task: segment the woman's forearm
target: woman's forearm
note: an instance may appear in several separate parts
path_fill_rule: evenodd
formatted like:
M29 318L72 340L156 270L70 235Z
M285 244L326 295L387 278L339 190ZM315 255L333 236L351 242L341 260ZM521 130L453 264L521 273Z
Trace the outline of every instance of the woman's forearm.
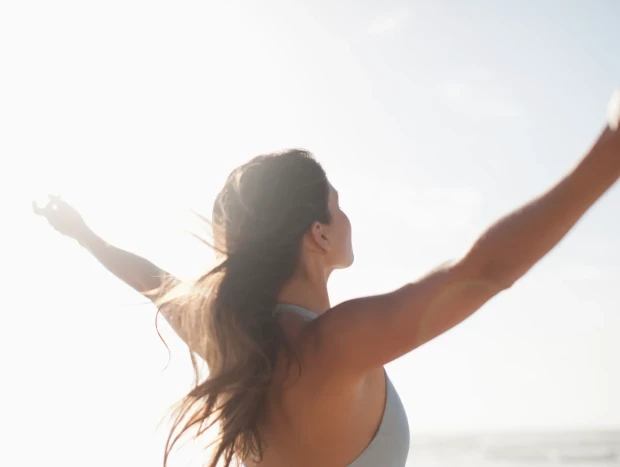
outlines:
M509 287L560 242L588 209L609 189L620 176L620 134L607 128L600 138L583 160L565 177L557 184L545 193L496 222L479 238L464 260L478 269L484 280L492 282L498 287L505 288Z
M147 260L141 257L113 246L107 243L88 228L78 239L79 243L85 248L90 251L101 264L120 279L145 296L152 298L152 294L148 292L153 292L161 286L162 280L168 274Z

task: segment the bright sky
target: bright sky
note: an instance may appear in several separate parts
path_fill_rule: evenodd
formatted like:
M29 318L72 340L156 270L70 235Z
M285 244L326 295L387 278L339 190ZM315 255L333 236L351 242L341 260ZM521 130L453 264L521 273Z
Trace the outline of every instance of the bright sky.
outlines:
M606 103L620 79L617 25L620 3L601 0L586 3L542 2L423 1L409 2L300 1L152 2L133 0L98 2L21 0L0 5L0 152L9 168L1 173L5 222L2 246L5 319L0 331L3 372L0 426L7 447L0 455L14 467L61 461L66 465L159 465L163 430L153 435L158 419L190 382L185 350L162 322L161 328L173 350L172 365L162 374L168 355L154 330L154 309L107 272L73 242L56 234L30 212L30 200L55 190L81 210L90 224L108 241L143 255L181 275L197 270L209 256L179 231L189 225L188 206L207 211L230 169L259 153L293 146L309 148L324 165L352 219L357 262L349 271L336 273L331 284L333 301L394 289L466 249L489 223L550 185L576 163L602 126ZM453 330L387 367L408 411L413 434L422 433L620 427L620 338L620 306L616 288L620 280L620 189L616 186L551 255L514 287Z

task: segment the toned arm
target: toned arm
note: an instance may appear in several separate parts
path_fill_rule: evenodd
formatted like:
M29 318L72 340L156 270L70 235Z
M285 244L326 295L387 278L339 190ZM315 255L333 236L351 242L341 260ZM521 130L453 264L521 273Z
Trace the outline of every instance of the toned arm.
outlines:
M559 243L583 215L614 183L620 177L620 131L615 131L611 124L604 130L586 156L560 181L544 193L499 220L483 233L463 258L441 267L418 280L390 293L348 301L333 308L313 322L309 328L304 351L310 359L314 359L324 371L332 375L357 376L367 373L411 351L445 332L464 320L500 292L507 289Z

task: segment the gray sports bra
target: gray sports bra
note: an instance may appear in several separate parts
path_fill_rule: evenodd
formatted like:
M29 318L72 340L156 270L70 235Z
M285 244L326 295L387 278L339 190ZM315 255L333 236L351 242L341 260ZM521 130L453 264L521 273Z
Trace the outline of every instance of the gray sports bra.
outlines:
M363 452L351 463L346 467L404 467L406 463L410 441L409 425L405 410L397 393L386 373L386 399L385 408L381 423L375 436ZM279 304L276 312L294 312L310 320L317 318L317 315L310 311L296 305L286 304Z

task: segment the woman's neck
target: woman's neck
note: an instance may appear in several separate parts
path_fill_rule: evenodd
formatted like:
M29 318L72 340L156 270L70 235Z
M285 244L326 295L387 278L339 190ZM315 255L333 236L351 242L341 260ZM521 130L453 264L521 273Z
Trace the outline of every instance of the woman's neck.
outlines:
M315 269L313 273L308 273L308 270L294 275L285 285L278 296L278 303L296 305L306 309L319 315L331 308L327 287L328 273Z

